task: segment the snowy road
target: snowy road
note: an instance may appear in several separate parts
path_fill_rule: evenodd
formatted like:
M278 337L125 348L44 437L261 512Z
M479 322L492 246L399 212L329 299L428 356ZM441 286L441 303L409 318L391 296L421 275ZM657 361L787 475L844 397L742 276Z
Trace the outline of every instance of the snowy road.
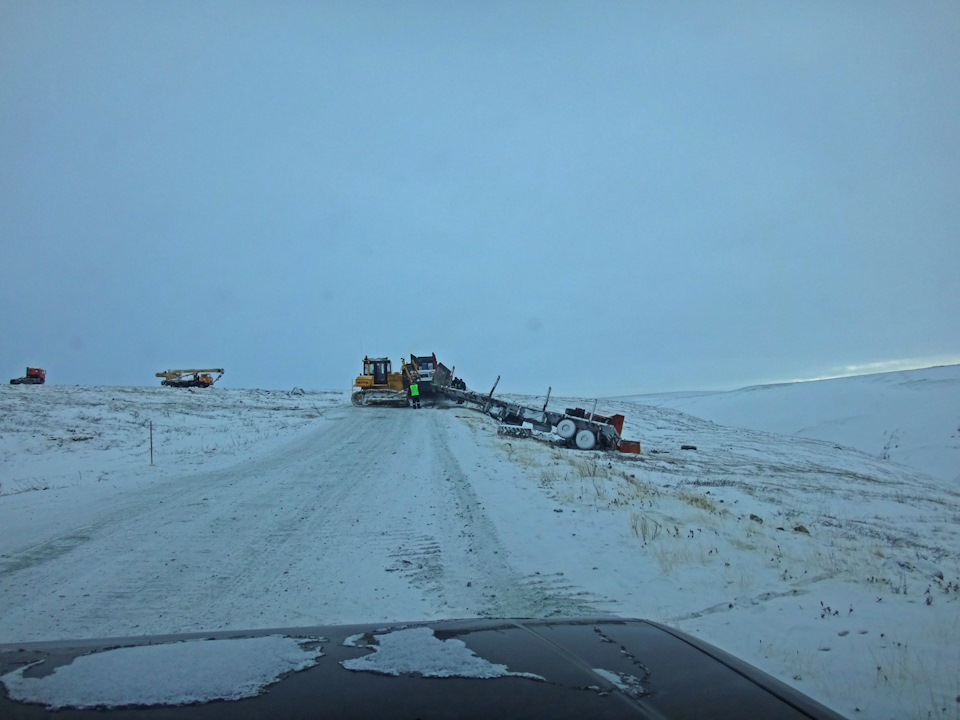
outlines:
M842 444L721 425L669 408L609 399L602 409L627 415L626 436L643 440L642 456L561 449L543 439L500 437L493 419L456 405L422 410L354 408L343 392L235 390L173 393L161 388L44 387L0 389L0 643L352 623L421 621L442 618L613 615L663 621L728 650L847 715L882 717L950 717L960 690L960 491L950 482ZM933 427L951 453L957 429ZM553 398L559 407L580 405L583 399ZM156 465L150 466L150 423L154 430ZM898 412L897 423L923 420Z
M5 537L0 566L4 608L0 632L5 641L387 620L416 616L427 618L476 615L524 617L588 612L596 608L572 595L526 581L510 564L507 551L467 472L490 482L489 466L468 450L478 446L464 420L450 424L451 412L414 413L349 407L336 410L318 428L269 453L237 466L176 478L76 508L68 527L47 525L47 537Z

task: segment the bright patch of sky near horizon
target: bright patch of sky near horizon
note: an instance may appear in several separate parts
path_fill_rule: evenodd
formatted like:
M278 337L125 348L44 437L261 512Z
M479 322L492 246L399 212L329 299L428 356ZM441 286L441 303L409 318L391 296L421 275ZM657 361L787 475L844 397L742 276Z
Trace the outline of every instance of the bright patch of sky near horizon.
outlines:
M586 395L722 388L793 378L959 362L960 228L960 6L953 2L905 3L361 2L53 3L0 0L0 332L0 370L14 378L27 364L44 366L52 383L153 385L155 372L170 367L225 367L227 387L348 387L364 356L434 352L473 385L486 386L502 374L501 390Z

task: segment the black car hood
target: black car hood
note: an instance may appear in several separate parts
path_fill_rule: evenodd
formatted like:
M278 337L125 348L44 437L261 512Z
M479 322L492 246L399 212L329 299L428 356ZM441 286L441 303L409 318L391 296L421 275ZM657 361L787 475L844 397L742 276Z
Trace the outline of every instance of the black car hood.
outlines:
M598 618L563 620L470 620L316 627L82 641L0 645L0 716L6 720L37 718L175 718L379 718L632 718L840 718L837 714L768 675L707 644L665 626L642 620Z

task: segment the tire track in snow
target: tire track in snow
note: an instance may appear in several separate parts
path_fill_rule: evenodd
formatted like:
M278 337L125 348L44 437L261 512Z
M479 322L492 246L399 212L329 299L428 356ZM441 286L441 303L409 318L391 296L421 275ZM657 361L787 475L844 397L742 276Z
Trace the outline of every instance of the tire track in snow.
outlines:
M521 575L509 563L510 550L504 544L461 464L449 449L450 426L440 421L441 416L431 413L434 429L430 434L432 454L439 460L439 468L453 498L453 511L448 517L448 536L442 545L444 558L444 594L454 608L467 582L472 589L479 582L483 591L481 615L496 617L542 617L588 615L600 612L595 603L603 599L566 582L562 575Z
M340 532L324 532L343 500L358 493L355 478L340 473L352 469L364 476L374 474L392 436L346 412L317 430L255 460L226 469L186 476L142 490L135 503L120 498L80 535L67 534L6 558L7 577L0 578L0 596L7 610L0 622L0 637L12 640L147 633L243 625L258 626L261 618L283 624L297 601L284 600L278 613L275 592L289 592L290 587L274 587L289 572L287 557L295 557L302 566L318 553L334 554ZM366 442L369 452L356 452L359 442Z
M543 616L579 614L593 610L583 591L563 585L562 578L523 577L510 566L509 555L462 468L445 444L444 415L428 410L421 412L350 407L332 410L316 429L252 460L230 467L164 480L133 493L108 497L95 521L4 558L0 597L6 612L0 618L0 639L14 641L304 625L327 623L479 616Z

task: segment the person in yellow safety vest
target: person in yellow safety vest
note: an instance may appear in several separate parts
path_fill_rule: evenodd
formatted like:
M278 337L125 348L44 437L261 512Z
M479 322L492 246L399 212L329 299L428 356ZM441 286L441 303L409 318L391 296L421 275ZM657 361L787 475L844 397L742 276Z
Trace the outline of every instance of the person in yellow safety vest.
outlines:
M415 409L420 409L420 400L418 383L415 382L410 384L409 388L412 404Z

